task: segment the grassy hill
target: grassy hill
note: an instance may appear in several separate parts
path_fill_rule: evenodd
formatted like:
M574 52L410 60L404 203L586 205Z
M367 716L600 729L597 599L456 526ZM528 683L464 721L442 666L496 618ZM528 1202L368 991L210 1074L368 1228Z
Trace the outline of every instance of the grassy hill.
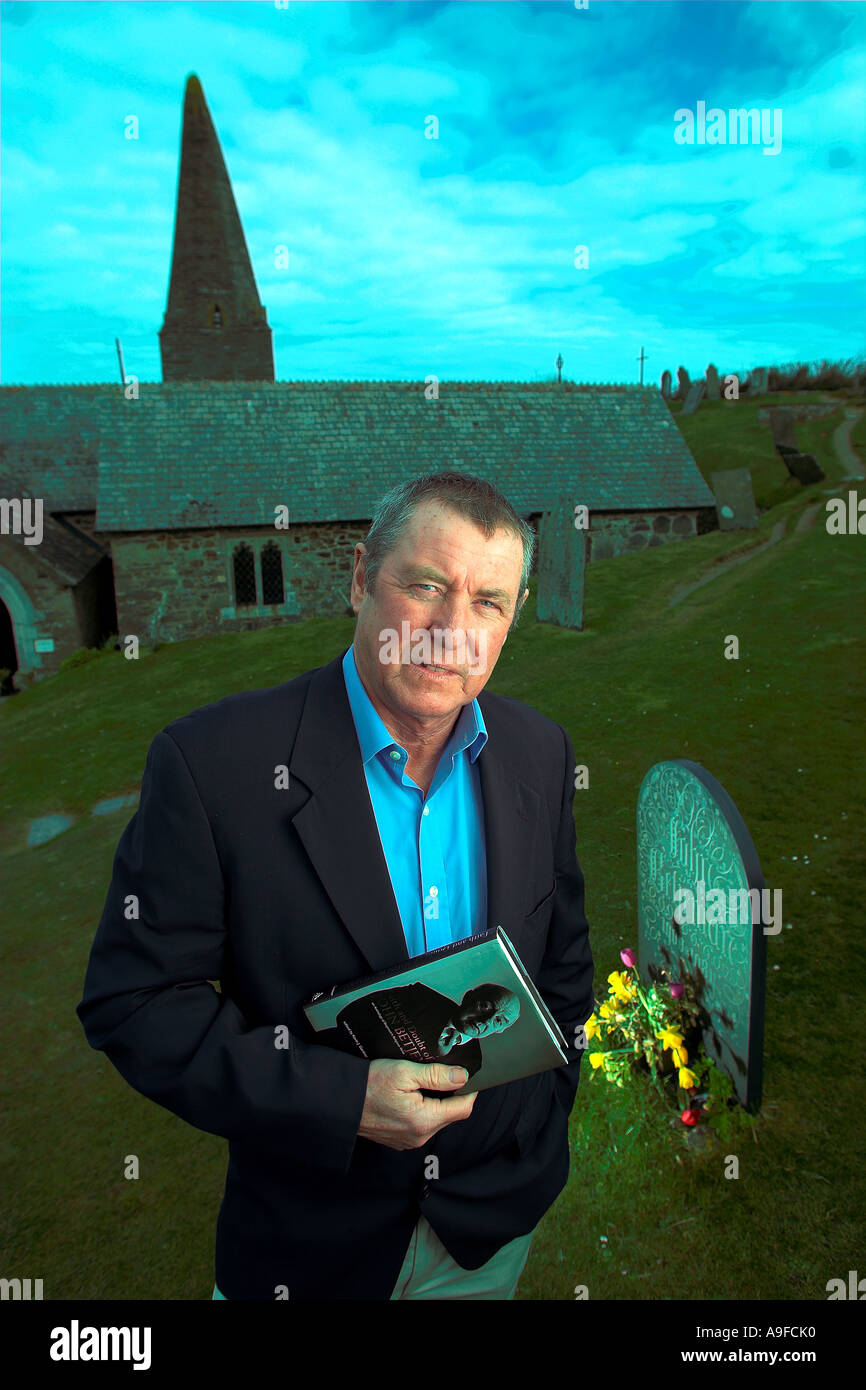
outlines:
M862 925L864 741L863 537L829 537L822 521L800 533L795 521L841 474L827 443L837 420L797 430L828 471L828 483L807 489L791 484L749 402L709 406L679 421L703 471L749 465L764 512L758 533L718 533L592 565L587 573L586 628L580 634L535 623L534 591L489 687L527 702L567 727L591 785L575 795L575 814L599 994L624 945L636 945L635 797L646 768L662 758L684 756L702 763L724 784L748 822L769 887L783 889L785 929L769 939L764 1112L728 1146L740 1159L740 1179L725 1180L722 1154L693 1151L648 1092L615 1089L585 1066L571 1124L573 1157L570 1184L538 1230L519 1297L571 1301L575 1285L587 1283L591 1299L826 1299L826 1281L857 1267L864 1213L858 1126L863 1100L864 1009L857 962ZM92 818L94 801L136 788L153 733L173 718L235 690L273 685L332 658L351 642L352 620L332 619L161 647L133 663L107 652L0 704L0 870L3 880L5 1115L0 1151L8 1192L0 1233L3 1271L45 1278L45 1298L208 1298L211 1290L213 1234L224 1174L225 1145L199 1133L131 1091L102 1055L90 1051L74 1013L126 811ZM729 557L766 539L780 517L788 520L782 541L673 606L671 596ZM66 833L36 849L24 847L29 820L54 810L81 817ZM124 1181L123 1160L137 1153L143 1177ZM723 659L728 634L739 636L740 660Z
M713 471L747 466L750 470L756 502L759 508L770 508L801 497L801 485L788 474L775 452L769 424L758 419L760 409L773 406L836 404L836 412L821 419L796 421L796 439L802 452L815 455L830 480L840 473L832 446L832 433L843 420L845 408L854 405L863 406L863 397L852 393L780 392L734 401L704 402L692 415L682 415L682 402L670 401L670 409L708 484ZM856 446L858 436L855 429L854 441Z

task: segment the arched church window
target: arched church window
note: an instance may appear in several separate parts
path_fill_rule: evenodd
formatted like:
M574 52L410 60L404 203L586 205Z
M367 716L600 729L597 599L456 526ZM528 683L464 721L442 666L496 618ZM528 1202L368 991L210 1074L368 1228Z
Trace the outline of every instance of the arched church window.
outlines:
M222 312L219 304L214 304L212 312L212 327L215 329L221 329L223 325L222 318Z
M252 548L244 543L240 543L233 552L233 575L236 607L256 605L255 557Z
M282 555L280 548L275 542L269 541L261 550L262 603L266 605L271 604L282 604L284 600L284 589Z

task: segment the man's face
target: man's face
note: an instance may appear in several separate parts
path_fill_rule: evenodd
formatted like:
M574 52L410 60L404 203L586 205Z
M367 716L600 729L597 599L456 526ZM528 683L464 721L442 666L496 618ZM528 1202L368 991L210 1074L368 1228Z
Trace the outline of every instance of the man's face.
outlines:
M524 548L519 537L501 529L488 539L478 527L442 502L431 500L418 504L395 548L382 560L371 594L366 587L363 543L356 545L351 600L358 617L354 640L356 662L373 701L405 722L429 726L448 722L482 690L495 666L517 606ZM394 634L398 639L409 636L395 653Z
M464 1041L485 1037L504 1030L510 1026L513 1020L509 1016L508 1010L487 999L470 999L464 1001L454 1020L455 1025L462 1035Z

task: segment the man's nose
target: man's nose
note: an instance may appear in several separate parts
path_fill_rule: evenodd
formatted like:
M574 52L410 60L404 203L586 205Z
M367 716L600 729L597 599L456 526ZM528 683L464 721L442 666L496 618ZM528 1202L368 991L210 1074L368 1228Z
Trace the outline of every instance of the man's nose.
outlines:
M437 613L433 629L447 630L451 634L455 647L465 652L468 633L472 630L472 613L471 602L467 595L449 595L444 600Z

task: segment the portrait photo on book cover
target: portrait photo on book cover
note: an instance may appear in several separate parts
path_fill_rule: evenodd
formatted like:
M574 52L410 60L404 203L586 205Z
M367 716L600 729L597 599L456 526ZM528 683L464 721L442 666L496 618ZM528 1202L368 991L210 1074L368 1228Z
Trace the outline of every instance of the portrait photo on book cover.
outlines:
M368 1058L418 1061L445 1061L463 1066L471 1077L481 1068L483 1057L480 1040L503 1032L517 1021L521 1003L515 993L502 985L487 983L468 989L460 1000L455 1000L421 983L384 989L351 1001L338 1013L335 1027L318 1033L317 1043L346 1050L354 1041L354 1048Z

